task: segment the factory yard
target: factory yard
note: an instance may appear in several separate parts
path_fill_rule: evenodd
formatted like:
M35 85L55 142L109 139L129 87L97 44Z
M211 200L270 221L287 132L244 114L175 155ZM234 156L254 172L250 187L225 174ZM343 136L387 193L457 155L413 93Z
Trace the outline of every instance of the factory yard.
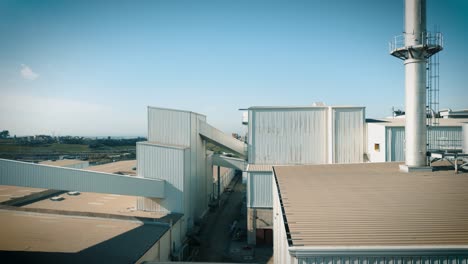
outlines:
M272 252L272 247L264 247L260 246L256 248L252 246L247 245L245 233L247 225L246 220L245 191L246 187L242 182L241 176L237 175L232 181L229 187L232 191L223 193L221 200L221 206L208 213L203 222L200 233L200 240L201 244L196 261L211 262L232 262L265 263L273 263Z

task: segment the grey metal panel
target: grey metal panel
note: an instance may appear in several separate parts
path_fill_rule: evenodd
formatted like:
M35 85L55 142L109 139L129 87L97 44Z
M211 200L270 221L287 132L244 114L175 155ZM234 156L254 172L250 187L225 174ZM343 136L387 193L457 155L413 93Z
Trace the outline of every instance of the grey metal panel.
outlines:
M438 126L436 127L428 127L428 142L429 144L428 149L451 150L462 150L462 127L446 127Z
M332 108L334 124L333 123L334 137L333 143L334 147L334 156L333 163L358 163L363 162L364 148L364 122L365 124L364 108Z
M387 161L404 161L405 159L405 134L404 127L388 127L387 130Z
M221 194L224 193L224 189L228 186L234 177L235 175L235 170L233 169L229 169L225 170L221 170L221 177L220 175L221 186L220 190ZM215 187L217 186L218 182L216 178L215 178L213 183ZM215 194L216 199L217 197L217 190Z
M248 172L248 183L247 187L248 197L248 202L247 200L248 207L255 208L272 208L273 204L272 199L273 199L272 192L272 172Z
M7 185L22 186L63 190L73 190L85 192L91 192L153 197L165 197L165 181L157 179L147 179L135 177L89 171L45 165L40 165L29 163L0 159L0 185Z
M455 150L461 150L462 146L462 134L461 127L452 126L450 127L441 126L437 127L429 127L428 131L429 145L428 149ZM405 161L405 127L387 127L387 161Z
M310 257L302 256L297 258L297 263L302 264L327 264L331 263L348 264L356 264L360 263L367 264L468 264L468 257L461 255L444 255L442 254L438 256L405 255L396 251L391 255L370 256L368 255L356 256L352 255L332 256L320 256Z
M250 115L249 130L249 151L251 151L249 158L249 163L264 164L321 164L327 162L327 108L293 108L291 109L256 109L248 111Z
M248 116L249 120L248 123L247 142L247 156L248 154L247 160L249 163L253 163L254 161L255 153L254 155L255 150L253 147L253 139L252 135L254 134L253 131L253 111L251 110L248 111Z
M222 146L231 150L237 154L246 157L246 147L245 143L230 136L217 129L203 121L200 125L200 135L206 139L218 145Z
M184 213L184 200L183 196L184 188L184 167L185 153L189 149L162 145L153 144L146 142L137 142L137 161L138 175L145 178L156 179L161 179L166 181L166 195L165 199L152 199L146 198L138 202L139 209L151 211L171 212Z
M191 113L183 111L159 108L152 107L148 107L148 141L153 142L158 142L164 144L180 145L185 146L190 146L190 119Z
M463 143L462 147L463 149L463 153L468 153L468 124L463 124L462 131L463 129L462 135L462 139Z
M191 112L191 161L191 177L192 199L190 202L193 204L193 216L195 219L202 216L208 208L208 195L206 187L206 153L205 142L201 138L199 134L202 126L206 123L206 117Z

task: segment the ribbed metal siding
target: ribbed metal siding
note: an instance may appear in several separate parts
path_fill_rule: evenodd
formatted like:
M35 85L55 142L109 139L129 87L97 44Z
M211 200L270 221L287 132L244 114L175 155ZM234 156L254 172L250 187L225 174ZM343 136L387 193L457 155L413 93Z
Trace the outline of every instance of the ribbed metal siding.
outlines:
M468 124L463 124L462 129L462 133L463 149L463 153L468 153Z
M272 208L273 204L272 199L273 199L272 192L272 172L248 172L248 178L247 182L248 182L247 188L248 194L248 207L255 208Z
M272 184L273 196L273 230L274 234L273 236L274 242L273 240L274 263L281 264L290 263L292 259L289 253L289 246L283 217L283 213L281 207L279 195L279 191L276 182L273 178Z
M309 108L307 109L255 110L250 110L249 113L251 120L249 123L249 163L264 164L321 164L327 162L327 108Z
M428 149L454 150L455 149L460 150L462 147L462 134L461 127L429 127L428 131L429 145ZM387 127L387 161L405 161L405 131L404 127Z
M148 107L148 141L153 142L158 142L164 144L168 144L186 146L190 146L190 123L191 119L190 118L192 113L183 111Z
M405 132L403 127L391 127L387 128L387 147L387 161L404 161L405 159Z
M334 128L334 163L354 163L363 162L364 148L364 108L337 108L332 110L333 112Z
M110 193L114 194L156 197L164 197L164 182L159 180L152 180L137 178L130 176L117 175L113 174L89 171L45 165L41 165L0 159L0 185L26 186L28 187L43 188L61 190L73 190L85 192Z
M298 264L328 264L332 263L339 264L468 264L468 256L401 256L397 257L391 256L339 256L335 257L312 257L306 258L302 257L298 258ZM276 261L275 261L275 263L281 263ZM394 254L398 254L396 251Z
M183 196L184 188L184 158L185 152L189 149L176 148L146 143L137 143L137 161L138 175L145 178L158 179L166 180L166 197L163 199L158 199L142 198L138 200L137 205L138 209L150 211L171 212L184 213L184 200Z
M428 149L452 150L462 150L462 127L442 127L428 127L428 134L429 144Z

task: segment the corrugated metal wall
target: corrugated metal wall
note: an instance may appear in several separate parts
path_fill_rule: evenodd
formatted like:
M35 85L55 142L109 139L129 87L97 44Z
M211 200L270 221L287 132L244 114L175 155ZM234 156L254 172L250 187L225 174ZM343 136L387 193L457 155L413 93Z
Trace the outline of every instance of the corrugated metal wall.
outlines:
M332 108L334 124L333 123L334 135L334 156L333 163L354 163L363 162L364 146L364 128L365 116L363 108Z
M175 110L151 107L148 107L148 141L153 142L157 142L165 144L169 144L185 146L190 146L190 136L189 132L191 128L190 119L191 114L190 112Z
M404 161L405 159L405 134L404 127L388 127L387 130L386 144L387 152L387 161Z
M247 198L247 206L253 208L272 208L273 204L272 199L273 199L272 192L272 172L247 172L248 176L247 177L247 191L248 195Z
M165 189L166 195L164 199L141 198L137 200L137 209L150 211L171 212L184 213L184 195L183 197L185 172L184 170L185 154L188 149L179 148L140 142L137 145L137 161L138 175L146 178L167 180L166 181Z
M85 192L91 192L127 195L157 197L164 197L165 187L164 181L158 180L152 180L114 174L90 171L46 165L40 165L29 163L0 159L0 185L24 186L38 188L43 188L61 190L73 190Z
M184 195L185 199L185 208L182 213L186 214L189 229L196 217L200 217L207 211L209 199L209 186L212 182L212 179L207 171L206 154L206 150L205 141L201 139L199 133L202 123L206 122L206 117L196 113L185 111L152 107L148 107L148 141L153 142L170 145L186 146L190 149L185 155L185 162L179 169L184 169L187 176L185 183ZM147 203L156 204L146 199L140 199ZM156 155L154 159L158 159ZM155 202L162 202L152 200ZM150 209L156 209L155 207Z
M228 187L235 175L235 170L233 169L222 169L221 172L220 181L221 179L221 194L224 193L224 188ZM212 192L214 189L213 196L215 198L217 198L217 187L218 183L217 178L217 166L216 166L214 167L213 168L213 182L211 188Z
M200 217L208 210L208 204L209 194L206 187L207 183L206 152L205 141L201 139L199 134L201 122L206 122L206 116L191 113L191 130L190 128L191 141L190 145L191 161L190 180L191 178L191 192L192 214L194 218Z
M301 257L297 259L297 263L304 264L328 264L332 263L341 264L468 264L468 256L400 256L396 257L390 256L339 256L333 257L321 256L319 257ZM283 262L276 262L276 259L274 263L285 263ZM394 254L398 254L396 251Z
M160 245L160 249L159 253L160 257L160 261L169 261L171 260L170 256L171 252L171 243L170 232L166 232L161 238L159 241Z
M257 109L249 110L249 117L251 118L249 124L249 163L260 164L321 164L327 162L327 108L301 108L299 109L283 109L279 110Z
M454 150L462 150L462 127L442 127L428 127L428 134L429 144L428 149Z
M447 150L462 149L462 131L461 127L444 127L440 126L438 127L429 127L428 132L429 144L428 149L436 149ZM405 131L404 127L387 127L387 161L405 161Z
M280 264L284 264L291 263L292 259L289 253L289 246L286 232L284 224L283 214L280 201L278 188L276 183L273 178L272 190L273 194L273 243L274 263Z

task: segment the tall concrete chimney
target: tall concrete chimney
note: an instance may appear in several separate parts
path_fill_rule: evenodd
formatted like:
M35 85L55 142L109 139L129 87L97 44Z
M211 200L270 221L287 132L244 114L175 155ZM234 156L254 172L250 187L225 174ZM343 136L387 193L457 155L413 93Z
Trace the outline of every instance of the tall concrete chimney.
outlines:
M405 171L430 170L427 166L427 146L426 109L426 63L428 58L442 49L442 37L440 33L432 34L427 32L426 27L426 0L405 0L405 33L401 36L397 36L390 44L390 54L404 60L405 70L405 113L406 117L405 134L405 165L400 168Z

